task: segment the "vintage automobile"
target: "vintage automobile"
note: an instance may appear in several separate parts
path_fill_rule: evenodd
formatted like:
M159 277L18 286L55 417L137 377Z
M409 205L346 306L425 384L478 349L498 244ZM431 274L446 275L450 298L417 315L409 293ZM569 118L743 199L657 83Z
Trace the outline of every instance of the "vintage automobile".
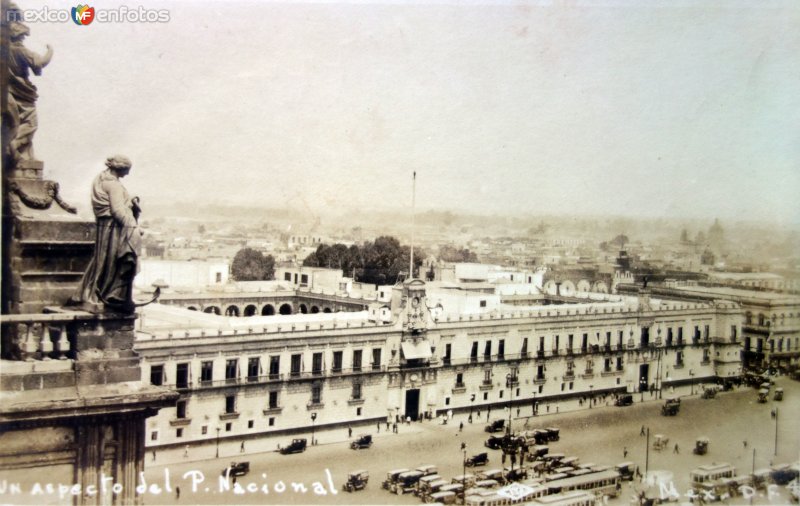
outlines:
M620 475L620 479L624 481L632 481L634 477L636 466L633 462L628 461L617 464L614 468Z
M500 482L504 481L503 474L504 474L502 469L491 469L485 470L477 473L477 478L481 481L490 480L494 480Z
M433 465L421 465L413 470L421 472L423 476L425 476L434 475L438 473L438 469L437 466Z
M433 493L438 492L441 486L448 484L449 483L440 476L435 474L435 475L422 476L417 484L417 490L413 493L422 498Z
M397 480L397 478L400 474L410 471L406 468L397 469L391 470L387 473L386 478L382 483L382 488L391 491L393 487Z
M490 436L485 443L485 447L492 449L500 449L505 446L508 439L507 436Z
M418 481L423 477L423 473L419 471L408 471L398 475L392 488L390 491L395 493L398 495L402 495L406 493L414 492L416 490Z
M468 473L464 475L459 475L452 478L450 488L456 485L459 487L464 487L458 490L462 490L473 486L477 480L475 475ZM457 490L444 487L440 490Z
M230 466L223 469L221 474L222 476L235 477L242 476L246 475L249 471L249 462L231 462Z
M776 401L782 401L784 394L783 388L778 387L780 388L776 388L774 394L773 399Z
M695 446L692 452L697 455L704 455L708 452L709 439L706 437L698 437L695 443Z
M524 479L528 476L526 468L522 467L516 467L512 469L510 468L504 468L504 477L507 482L519 481Z
M551 442L554 441L558 441L560 438L560 428L551 427L549 428L544 429L547 433L547 440Z
M758 395L757 401L760 403L766 403L768 400L769 394L769 390L763 388L759 390Z
M355 440L350 444L350 448L355 450L360 449L367 449L371 447L373 443L371 435L366 434L362 434Z
M702 396L700 396L704 399L711 399L715 398L717 393L718 389L716 385L712 385L714 386L705 387L703 390Z
M618 396L615 401L615 406L621 407L633 405L633 396L630 394L624 394Z
M307 446L307 440L304 438L300 438L296 439L293 439L289 445L278 449L281 454L288 454L304 452Z
M368 471L364 470L360 470L349 473L347 481L343 486L343 490L350 492L365 489L368 482L369 476Z
M466 467L481 466L486 465L489 461L488 457L488 453L484 452L472 456L467 458L464 463Z
M496 419L489 424L485 426L485 432L494 433L503 431L505 427L505 419Z
M541 458L548 454L549 450L549 446L545 445L536 445L530 448L529 447L527 458L529 461L533 461L537 459Z
M780 486L786 486L792 481L797 479L800 473L797 465L783 464L772 466L770 476L772 482Z
M431 503L444 504L446 505L455 504L457 500L457 493L450 491L445 491L443 492L437 492L425 497L425 503Z
M665 403L661 409L661 414L664 416L674 416L678 414L680 407L680 399L667 399Z

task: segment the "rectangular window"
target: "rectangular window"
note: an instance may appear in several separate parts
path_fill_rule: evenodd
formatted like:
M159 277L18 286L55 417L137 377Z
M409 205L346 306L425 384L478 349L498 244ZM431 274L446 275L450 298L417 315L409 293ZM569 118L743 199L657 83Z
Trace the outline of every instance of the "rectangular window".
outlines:
M527 356L528 350L528 339L526 336L523 340L521 351L521 356L523 357Z
M217 283L221 283L222 279L222 273L218 272L216 273L215 274L215 282Z
M208 432L208 427L207 425L203 425L201 428L201 433L202 435L206 435Z
M287 281L291 281L291 273L287 272L285 273L284 274L284 280Z
M479 342L475 341L472 344L472 346L470 354L470 358L471 362L477 362L478 356L478 343Z
M269 367L270 367L269 371L270 379L278 379L280 374L280 356L270 356L270 363Z
M225 378L227 383L232 383L237 381L238 375L238 359L227 359L226 362Z
M582 353L586 353L588 349L588 334L585 333L582 335L581 348Z
M189 384L189 363L180 363L176 365L176 388L188 388Z
M229 414L237 412L236 411L236 405L235 401L236 397L234 395L230 395L225 397L225 413Z
M291 366L290 375L295 377L301 374L302 354L292 354L291 357Z
M554 354L558 354L559 346L559 335L555 335L554 337L553 346L553 350Z
M537 368L536 380L540 380L544 379L544 366L542 365L538 365Z
M150 371L150 381L151 385L155 385L159 386L164 384L164 365L152 365Z
M491 340L485 342L484 353L483 352L484 360L491 360L491 356L492 344Z
M258 377L260 374L260 357L250 357L248 360L248 371L247 375L248 381L257 381Z
M673 341L673 330L670 326L669 328L667 328L666 346L671 346Z
M682 366L683 364L683 353L682 351L678 351L676 355L676 366Z
M623 358L624 357L617 357L616 360L616 370L618 371L622 371L624 367Z
M498 359L502 360L504 357L504 352L505 344L504 339L500 339L498 343Z
M462 387L464 386L463 381L463 373L457 373L456 382L456 387Z
M314 404L320 404L321 402L321 396L322 386L318 384L316 384L312 386L312 394L311 403Z
M226 433L232 431L232 424L231 422L227 422L225 426Z
M317 352L318 353L313 353L312 358L312 374L317 375L321 375L323 372L323 353Z
M444 366L445 365L449 365L451 361L451 358L452 344L448 343L445 346L445 353L443 359Z
M574 340L573 334L569 334L568 337L567 349L567 353L571 353L573 352Z
M544 353L545 341L545 336L540 336L539 339L538 351L542 354Z
M252 420L248 420L248 429L252 429L254 426L254 421Z
M480 300L479 306L482 307L487 307L487 301L485 300Z
M612 346L611 345L611 337L612 333L609 331L606 332L606 336L605 345L608 347Z
M709 339L710 335L710 327L709 325L705 325L704 328L704 339L707 341Z
M683 343L683 327L678 327L678 331L677 342L678 345L682 345Z
M352 395L352 399L355 400L360 400L362 397L362 384L357 382L353 384Z
M360 371L362 367L362 350L354 350L353 353L353 371Z
M186 418L186 404L187 404L185 400L180 400L182 401L177 401L176 406L176 418L178 419L182 419Z
M735 325L731 325L731 340L735 341L737 337L737 326Z
M336 373L340 373L342 371L343 355L343 351L333 351L333 357L332 372Z
M624 332L621 330L619 331L618 332L618 347L620 350L623 349Z
M152 431L150 437L151 441L157 441L158 439L158 431Z
M605 358L604 361L604 371L606 372L610 372L611 370L611 359L609 358Z
M642 327L641 330L640 347L644 348L649 346L649 327Z
M301 284L306 285L308 284L308 275L306 274L302 274L301 277Z
M201 383L209 383L213 381L213 361L202 361L201 364Z
M492 383L492 378L491 380L492 373L491 369L486 369L484 372L484 377L483 384L486 385L491 385Z
M372 351L372 369L375 370L380 370L381 366L381 348L373 348Z
M275 417L270 417L268 420L268 425L269 427L273 427L275 424Z
M278 392L276 391L270 391L269 394L269 401L268 399L269 404L268 405L269 409L274 409L278 408Z
M176 438L182 438L183 436L183 428L177 428L176 431Z

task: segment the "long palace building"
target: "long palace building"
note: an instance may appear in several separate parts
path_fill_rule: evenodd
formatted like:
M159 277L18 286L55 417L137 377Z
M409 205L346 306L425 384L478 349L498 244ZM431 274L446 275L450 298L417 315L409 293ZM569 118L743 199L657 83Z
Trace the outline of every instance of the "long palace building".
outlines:
M141 356L143 381L177 389L181 395L174 408L163 409L147 423L147 445L152 449L247 441L248 451L259 449L265 437L306 433L311 429L353 426L453 412L510 408L525 416L570 403L578 405L632 392L650 397L665 392L681 392L741 374L741 306L729 301L687 301L651 298L647 288L632 296L585 294L585 298L540 298L529 305L507 304L496 294L426 284L417 279L387 289L386 301L367 304L368 309L348 312L241 317L229 317L160 304L148 307L140 321L135 347ZM365 307L363 299L352 306Z

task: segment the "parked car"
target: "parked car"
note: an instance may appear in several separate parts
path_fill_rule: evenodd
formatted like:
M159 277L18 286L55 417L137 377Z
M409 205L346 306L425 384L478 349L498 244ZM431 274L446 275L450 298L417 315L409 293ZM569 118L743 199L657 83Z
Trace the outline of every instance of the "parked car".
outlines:
M423 476L427 476L434 475L438 473L438 467L435 465L421 465L413 470L421 472Z
M343 489L348 492L351 492L364 489L368 483L369 475L368 471L364 470L358 470L348 474L347 482L343 485Z
M628 406L633 404L633 396L630 394L625 394L618 396L616 400L615 401L615 405L621 407Z
M292 443L285 447L279 448L279 452L284 455L287 454L304 452L306 448L307 444L307 440L304 438L292 439Z
M550 442L554 441L558 441L560 438L560 428L551 427L549 428L544 429L547 433L547 440Z
M624 481L632 481L634 477L636 466L633 462L628 461L617 464L614 468L620 475L620 479Z
M506 440L506 436L490 436L485 443L485 447L492 449L501 449L505 444Z
M397 477L391 491L398 495L402 495L406 493L414 492L417 487L417 482L423 477L423 473L419 471L408 471L397 476Z
M759 390L758 395L757 401L760 403L765 403L768 401L769 391L770 390L766 389L763 388Z
M716 385L704 388L702 395L703 400L704 399L711 399L715 398L718 390Z
M674 416L678 414L680 407L680 399L667 399L661 410L661 414L664 416Z
M362 434L355 440L350 444L351 449L367 449L371 447L373 443L371 435L366 434Z
M485 453L480 453L467 458L465 461L465 466L469 467L486 465L489 461L488 457L488 453L484 452Z
M406 468L401 468L399 469L395 469L387 472L386 478L382 483L382 488L391 491L393 487L397 480L397 478L400 474L410 471Z
M694 450L693 448L693 453L697 455L704 455L708 452L709 439L706 437L701 437L696 439Z
M496 419L489 424L485 426L485 431L491 433L500 432L504 430L505 426L505 419Z
M222 476L234 477L246 475L249 471L249 462L231 462L230 466L227 467L222 470Z
M774 395L773 399L776 401L782 401L784 394L783 388L780 388L780 387L775 389Z

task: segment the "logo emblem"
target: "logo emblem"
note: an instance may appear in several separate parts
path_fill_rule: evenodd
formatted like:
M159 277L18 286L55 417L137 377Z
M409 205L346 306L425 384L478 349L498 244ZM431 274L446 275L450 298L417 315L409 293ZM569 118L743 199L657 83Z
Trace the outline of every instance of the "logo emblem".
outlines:
M79 5L71 9L71 16L73 21L78 25L88 25L94 20L95 16L95 9L86 5Z

